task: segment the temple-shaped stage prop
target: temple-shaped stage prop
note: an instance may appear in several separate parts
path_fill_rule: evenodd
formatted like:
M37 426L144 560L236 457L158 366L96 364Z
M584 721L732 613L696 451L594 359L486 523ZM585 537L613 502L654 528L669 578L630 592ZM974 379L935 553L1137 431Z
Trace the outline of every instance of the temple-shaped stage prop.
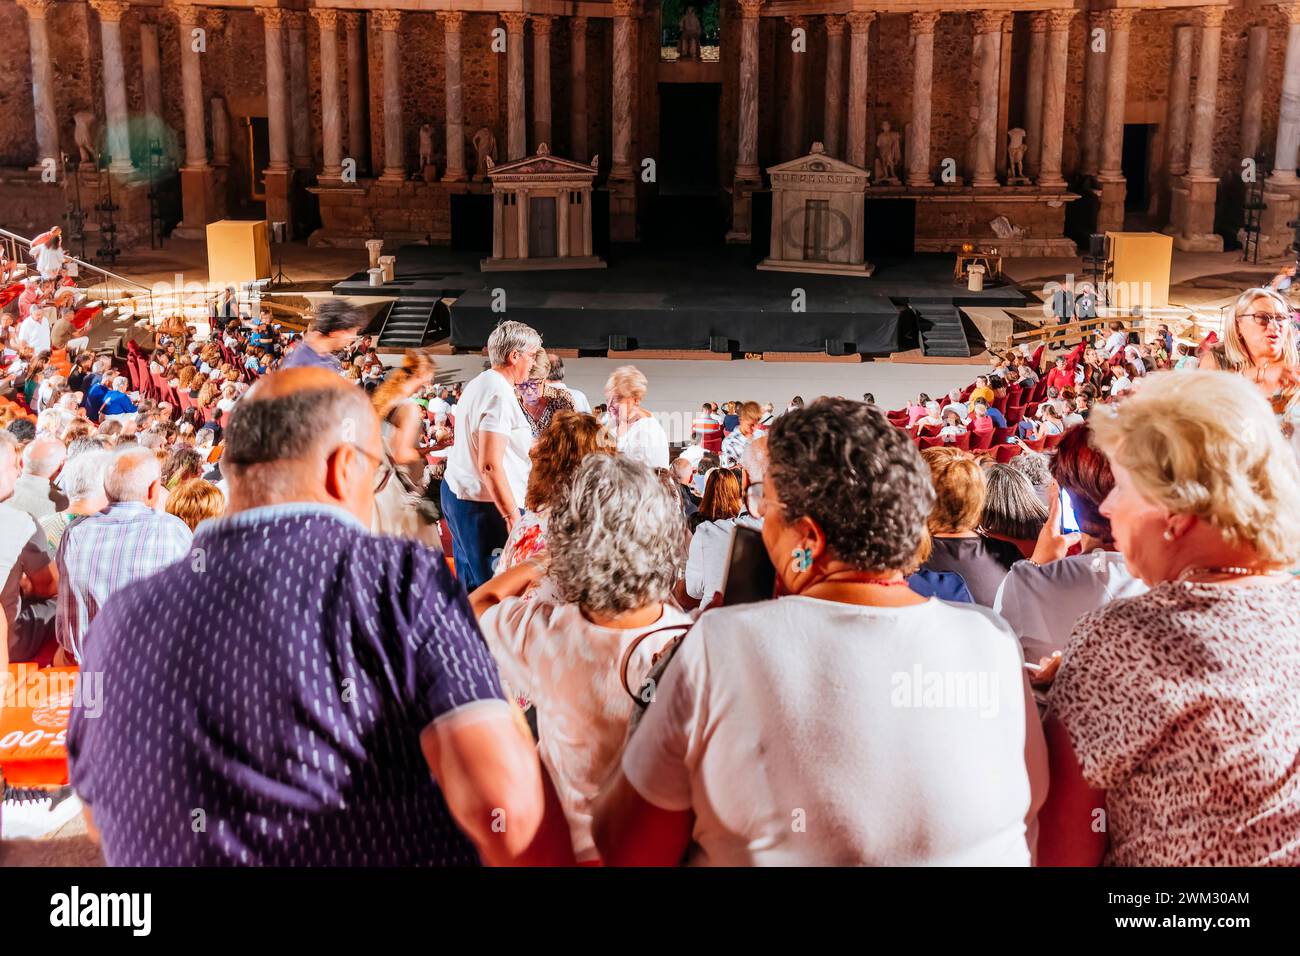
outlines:
M726 246L672 250L612 246L608 269L483 274L474 251L417 245L398 250L395 281L372 288L363 272L334 286L335 294L396 296L400 304L413 298L437 303L430 328L448 335L453 349L475 351L482 349L495 325L506 318L525 322L537 329L549 347L585 351L665 350L740 353L770 352L883 355L910 350L921 345L913 300L921 311L939 306L1023 309L1029 300L1015 285L1001 283L975 293L953 282L953 255L918 255L906 260L879 259L873 278L759 272L748 250Z

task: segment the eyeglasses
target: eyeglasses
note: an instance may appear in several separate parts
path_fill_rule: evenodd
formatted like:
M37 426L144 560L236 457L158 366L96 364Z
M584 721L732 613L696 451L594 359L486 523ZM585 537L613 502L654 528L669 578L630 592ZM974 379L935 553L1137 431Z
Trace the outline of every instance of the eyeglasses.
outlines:
M1242 316L1252 320L1261 328L1265 328L1273 324L1284 326L1290 321L1291 317L1289 314L1283 314L1260 312L1262 313L1249 313Z
M765 501L763 494L764 482L756 482L749 485L746 491L745 501L746 507L750 514L760 518L765 517L766 511L770 508L779 508L784 507L784 503Z
M346 446L351 448L375 463L376 470L373 491L376 494L380 493L385 487L392 473L391 469L383 457L374 455L354 442L344 442Z

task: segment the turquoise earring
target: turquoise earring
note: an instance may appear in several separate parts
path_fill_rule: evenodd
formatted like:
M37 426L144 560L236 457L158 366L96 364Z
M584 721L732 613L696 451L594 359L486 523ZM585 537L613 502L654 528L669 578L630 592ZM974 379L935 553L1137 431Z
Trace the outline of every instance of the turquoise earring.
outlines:
M796 571L805 572L811 568L813 563L813 554L811 548L805 547L798 547L792 550L792 556L795 560Z

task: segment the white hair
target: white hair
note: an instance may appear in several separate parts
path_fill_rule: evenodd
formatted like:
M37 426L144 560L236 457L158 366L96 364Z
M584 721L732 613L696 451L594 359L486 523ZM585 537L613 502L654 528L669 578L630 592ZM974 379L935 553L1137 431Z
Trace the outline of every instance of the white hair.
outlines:
M764 481L768 466L768 455L765 441L752 441L746 445L741 456L740 463L750 482L755 483Z
M56 473L66 457L66 450L62 443L55 438L47 436L38 436L23 449L22 456L24 474L33 475L49 479Z
M487 343L489 361L494 366L502 366L508 363L510 354L515 351L525 352L535 349L540 349L542 340L538 332L526 324L508 319L500 324L492 331Z
M125 392L129 386L129 380L125 377L119 375L113 379L112 388L117 391Z
M147 502L150 486L161 479L161 470L157 457L150 449L133 446L115 453L104 479L104 489L109 502Z
M76 455L68 460L61 474L61 481L65 493L71 501L96 498L104 493L105 476L114 457L113 453L106 450L92 450Z

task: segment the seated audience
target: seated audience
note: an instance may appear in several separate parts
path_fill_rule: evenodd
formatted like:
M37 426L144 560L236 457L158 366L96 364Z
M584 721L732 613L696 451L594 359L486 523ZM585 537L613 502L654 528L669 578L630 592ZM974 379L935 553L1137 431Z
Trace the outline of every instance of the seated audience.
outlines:
M200 478L191 478L181 482L168 496L165 508L166 512L181 519L192 532L203 521L220 517L225 511L225 497L217 486Z
M608 379L605 388L610 418L609 426L614 433L620 453L654 468L667 468L669 463L668 438L663 428L650 412L641 406L648 384L646 377L636 367L628 365L617 368Z
M981 533L988 537L1011 543L1027 558L1032 554L1039 535L1048 517L1048 509L1027 478L1019 471L1008 464L986 463L984 469L986 491L979 526Z

